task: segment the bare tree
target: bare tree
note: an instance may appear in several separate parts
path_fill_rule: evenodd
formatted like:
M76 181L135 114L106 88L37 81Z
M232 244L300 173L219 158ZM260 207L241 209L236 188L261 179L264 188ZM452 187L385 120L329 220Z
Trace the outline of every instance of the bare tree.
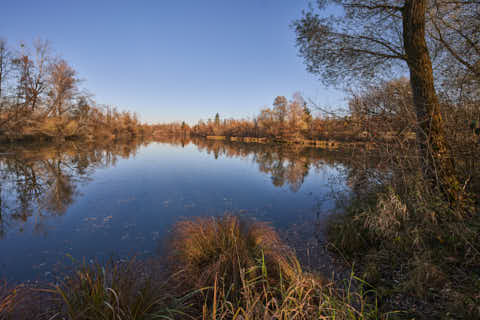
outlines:
M348 106L350 111L349 124L353 134L374 143L377 147L385 150L392 149L391 142L394 141L395 148L392 148L398 152L394 154L389 153L391 159L395 158L398 154L404 155L416 151L410 148L411 144L409 142L416 127L416 115L414 110L412 92L409 80L404 77L379 83L374 83L360 89L352 90L349 97Z
M4 93L3 89L6 82L7 77L10 70L11 55L10 51L7 46L6 40L2 39L0 39L0 98L1 100L4 95Z
M349 105L350 114L354 117L386 117L394 119L406 125L410 125L414 122L415 118L413 107L412 91L409 80L403 77L398 79L388 81L377 84L372 84L360 90L352 91Z
M42 95L45 91L47 86L47 81L46 77L50 61L51 61L49 45L49 41L36 40L34 44L34 58L31 58L22 44L22 52L13 61L17 69L19 79L18 82L18 89L20 98L23 98L25 106L29 106L33 112L39 103Z
M423 0L317 0L319 10L326 9L329 5L340 6L342 14L336 16L322 17L312 8L300 19L294 22L297 39L297 45L309 71L321 75L324 83L333 84L348 80L369 79L398 72L407 67L410 73L410 83L412 87L414 107L417 119L416 134L418 152L422 159L424 180L436 183L450 200L455 200L458 195L457 188L459 184L454 172L454 168L445 139L444 124L435 87L432 64L428 44L432 39L426 37L427 19L427 12L435 1Z
M72 103L74 98L78 91L77 86L78 81L75 70L67 64L69 63L62 59L51 65L48 79L49 89L48 96L50 100L50 104L48 113L52 113L56 116L60 116L65 112L69 110L73 105Z
M446 0L435 0L427 12L427 16L429 23L427 27L427 35L437 43L438 57L435 66L436 74L441 82L442 90L454 94L456 99L474 99L478 100L480 97L480 2L469 0L458 1Z

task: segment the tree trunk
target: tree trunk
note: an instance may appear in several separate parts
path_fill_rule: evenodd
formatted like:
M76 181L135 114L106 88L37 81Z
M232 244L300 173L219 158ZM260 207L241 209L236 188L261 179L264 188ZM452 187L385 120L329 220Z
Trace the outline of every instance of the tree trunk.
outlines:
M0 56L0 101L2 97L2 91L3 79L2 75L3 77L3 62L1 58Z
M34 94L31 99L32 104L31 105L32 112L34 112L36 107L37 100L37 96L38 95Z
M448 199L450 201L457 202L459 194L459 184L455 174L453 159L450 158L444 130L444 122L440 111L439 102L434 85L432 65L425 38L425 16L427 5L427 0L405 0L405 5L403 9L403 34L404 44L410 75L410 81L413 93L413 100L417 118L417 130L416 135L418 150L423 166L423 176L428 183L438 186Z

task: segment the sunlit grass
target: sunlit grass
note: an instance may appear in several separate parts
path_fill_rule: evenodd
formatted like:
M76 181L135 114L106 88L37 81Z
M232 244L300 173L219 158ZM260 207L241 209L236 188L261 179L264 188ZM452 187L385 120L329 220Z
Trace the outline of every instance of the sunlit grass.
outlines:
M174 228L170 245L170 260L172 268L182 283L191 287L201 288L212 284L216 278L222 286L229 284L232 294L238 294L243 280L250 281L264 275L270 285L278 285L282 280L285 284L296 278L301 272L300 264L291 249L284 245L273 228L265 223L242 219L233 215L227 214L220 217L199 218L192 220L180 221Z
M313 274L302 271L294 252L282 242L275 230L268 224L227 214L220 217L199 218L180 222L173 229L169 252L170 264L166 266L158 261L139 261L132 259L126 262L83 264L61 282L49 288L36 288L32 290L48 295L47 304L41 306L38 319L98 320L195 319L226 320L285 319L388 319L392 313L382 313L377 303L377 293L373 288L353 274L342 283L335 283ZM0 296L0 319L8 319L15 306L20 311L37 302L36 298L19 301L14 289Z
M171 283L152 274L152 269L149 274L142 272L142 265L134 259L127 263L111 263L104 266L100 264L84 265L62 283L47 291L55 294L57 298L57 307L58 311L56 319L81 319L89 320L98 319L112 320L116 319L133 320L158 318L169 319L177 319L176 315L181 314L186 307L181 305L181 299L176 299L171 292Z
M274 229L265 223L244 219L228 214L221 217L199 218L178 223L173 232L171 247L171 257L177 280L194 290L193 310L201 314L201 319L387 319L389 314L382 314L376 304L376 292L366 284L352 274L345 284L338 286L318 276L303 272L293 251L285 246ZM193 318L200 318L198 314L191 314Z
M260 278L250 282L246 281L242 282L241 299L232 299L228 290L218 286L216 281L212 288L214 295L204 299L201 319L296 319L300 320L307 319L388 319L396 313L383 313L379 310L376 299L376 292L372 289L364 290L363 288L368 286L352 274L350 279L346 280L344 284L339 287L332 282L327 283L314 276L306 274L301 274L287 286L280 285L276 287L269 286L265 279ZM353 289L352 282L356 283L357 288Z

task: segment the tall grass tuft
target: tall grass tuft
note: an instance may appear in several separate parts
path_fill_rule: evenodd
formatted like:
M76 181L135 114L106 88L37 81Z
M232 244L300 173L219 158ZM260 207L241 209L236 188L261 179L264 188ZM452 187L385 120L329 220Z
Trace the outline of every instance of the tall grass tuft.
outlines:
M272 319L284 320L329 319L351 320L356 319L388 319L390 314L382 313L377 303L377 293L372 287L353 275L342 284L327 281L315 275L303 272L293 251L283 244L275 230L267 224L241 218L228 214L222 217L202 218L180 222L175 226L170 251L171 270L165 270L165 265L154 260L149 262L132 260L125 262L111 262L107 264L84 264L62 282L49 289L35 288L31 291L45 296L32 295L15 308L25 310L28 304L36 304L38 308L12 316L11 312L18 301L16 291L0 290L0 319L137 320L156 319L249 320Z
M171 266L181 282L191 288L201 288L211 286L216 280L219 287L225 287L233 295L240 296L243 281L254 281L263 276L270 286L275 286L291 282L301 274L301 267L293 251L283 244L275 230L268 224L240 218L234 215L227 214L220 217L199 218L178 222L174 228L170 246L170 258Z
M187 306L180 306L181 301L169 293L167 280L154 277L151 270L147 273L143 272L142 265L134 259L127 263L110 263L105 266L98 264L84 265L62 283L49 291L58 297L58 311L56 319L108 320L136 320L157 318L168 319L176 319Z
M333 282L327 283L310 274L301 274L287 286L280 286L276 287L268 286L267 282L259 280L253 282L243 281L240 299L232 300L229 291L215 283L212 288L214 292L213 297L205 297L201 315L191 315L195 319L224 320L228 319L249 320L277 319L288 320L327 319L347 320L366 319L391 319L395 313L381 313L376 300L376 292L371 289L364 290L368 285L357 278L352 274L351 278L346 280L344 286L337 287ZM353 282L357 283L354 290Z
M267 224L242 218L229 214L219 217L201 218L179 222L174 228L170 246L170 259L176 280L183 284L187 292L192 293L192 310L188 313L192 319L212 320L235 319L241 320L270 319L387 319L389 315L381 313L376 302L376 292L369 286L353 275L340 287L317 276L303 272L293 251L283 244L275 230Z

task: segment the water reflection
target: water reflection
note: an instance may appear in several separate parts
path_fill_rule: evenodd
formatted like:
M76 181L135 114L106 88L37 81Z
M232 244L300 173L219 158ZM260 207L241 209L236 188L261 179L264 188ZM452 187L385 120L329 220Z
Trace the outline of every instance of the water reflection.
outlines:
M42 222L46 217L63 216L79 195L78 185L88 183L95 170L115 166L119 158L129 158L136 155L138 148L149 143L136 141L124 142L120 143L86 144L72 142L58 146L40 146L9 149L0 153L0 237L4 236L8 226L14 223L24 223L30 220L36 232L43 233ZM293 192L298 192L312 169L320 172L324 167L346 169L346 179L352 188L361 190L363 183L370 171L363 168L361 155L356 151L352 153L329 151L295 145L270 145L197 139L168 138L159 141L184 148L193 143L200 152L205 152L217 159L221 157L251 159L258 167L259 171L268 175L274 187L287 187ZM367 163L372 166L370 157Z
M305 179L308 175L311 169L321 170L325 167L336 168L348 168L357 162L361 154L360 150L341 151L329 150L325 150L294 144L277 144L273 145L267 144L234 142L199 139L188 140L182 139L169 142L184 146L190 143L195 144L200 151L205 151L209 154L213 154L216 159L223 156L226 157L247 158L252 155L252 159L258 166L259 171L268 174L271 178L272 184L277 187L281 187L288 185L290 190L293 192L299 191Z
M240 158L247 159L250 155L258 167L259 171L268 174L273 185L277 187L288 186L292 192L298 192L307 177L312 170L319 172L334 169L338 172L337 181L332 181L332 184L346 184L349 188L349 192L357 195L366 192L380 181L384 181L387 176L391 175L395 164L389 163L387 159L381 159L375 155L375 151L370 151L363 148L351 149L329 150L311 147L298 144L269 144L236 142L202 139L169 138L162 141L163 142L184 147L190 144L195 144L200 152L204 151L218 159L219 157Z
M312 225L311 218L319 219L319 212L326 212L334 207L334 202L327 197L333 192L350 189L364 190L363 181L373 179L382 172L381 166L360 150L342 151L324 150L294 145L270 145L197 139L169 139L152 142L133 141L117 143L73 143L0 149L0 252L0 278L19 279L23 280L46 276L61 261L66 262L72 255L76 260L106 258L112 255L149 254L156 250L157 242L165 236L172 225L182 217L220 214L228 210L270 222L279 229L302 223Z
M81 144L72 142L57 146L20 147L12 149L3 150L0 155L0 238L5 235L7 227L15 223L20 224L28 222L33 223L35 232L41 233L46 231L42 228L45 217L62 216L73 203L78 195L78 185L89 182L91 174L97 169L110 167L116 164L118 157L128 158L134 155L141 144L137 141L131 141L120 144Z

